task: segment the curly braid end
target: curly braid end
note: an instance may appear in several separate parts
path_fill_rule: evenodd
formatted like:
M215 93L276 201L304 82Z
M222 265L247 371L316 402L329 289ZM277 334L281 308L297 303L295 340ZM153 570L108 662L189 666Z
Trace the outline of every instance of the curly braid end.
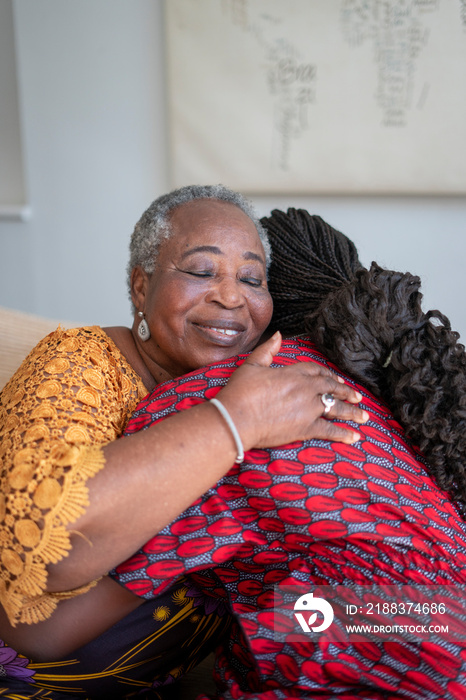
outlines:
M335 363L389 404L396 418L405 428L407 435L424 453L432 473L440 487L447 491L466 508L466 356L464 346L458 342L459 334L451 330L449 320L438 311L423 312L421 306L420 279L410 274L385 270L373 262L370 269L357 271L353 281L343 285L328 297L320 308L306 317L303 328ZM386 358L391 353L390 363L384 368Z

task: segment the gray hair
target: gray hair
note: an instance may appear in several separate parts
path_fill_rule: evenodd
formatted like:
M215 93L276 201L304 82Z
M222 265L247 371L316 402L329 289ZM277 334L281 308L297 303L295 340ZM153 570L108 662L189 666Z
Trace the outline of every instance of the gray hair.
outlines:
M154 200L142 215L135 227L130 242L130 257L127 269L127 278L129 293L131 299L131 273L135 266L139 266L148 274L152 274L155 268L160 243L171 236L173 232L169 219L170 212L183 204L200 199L214 199L231 203L243 211L254 223L265 252L267 269L271 259L271 250L267 232L261 224L252 204L242 195L220 184L219 184L211 186L192 185L177 189Z

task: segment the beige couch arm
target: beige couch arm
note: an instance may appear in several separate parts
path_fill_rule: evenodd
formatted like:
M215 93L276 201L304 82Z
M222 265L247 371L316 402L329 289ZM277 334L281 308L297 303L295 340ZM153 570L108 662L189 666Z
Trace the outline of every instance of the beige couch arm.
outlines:
M71 328L77 324L43 318L38 316L5 308L0 306L0 391L37 342L60 325L64 328Z

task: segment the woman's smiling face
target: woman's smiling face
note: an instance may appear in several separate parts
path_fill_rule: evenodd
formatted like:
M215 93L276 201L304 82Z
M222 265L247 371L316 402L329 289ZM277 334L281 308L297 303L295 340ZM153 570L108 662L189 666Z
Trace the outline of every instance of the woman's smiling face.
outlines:
M171 213L172 236L160 245L155 271L146 281L144 304L143 308L152 336L143 348L152 361L172 378L206 365L253 349L269 322L272 312L272 301L267 288L265 254L254 223L235 205L215 199L200 199L181 205Z

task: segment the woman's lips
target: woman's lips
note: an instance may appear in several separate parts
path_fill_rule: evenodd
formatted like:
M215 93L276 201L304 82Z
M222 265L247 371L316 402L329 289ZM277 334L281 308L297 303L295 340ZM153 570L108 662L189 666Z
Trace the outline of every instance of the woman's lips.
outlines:
M211 322L212 323L195 323L193 324L197 331L217 344L228 346L235 344L237 339L245 329L242 325L230 322L228 324Z

